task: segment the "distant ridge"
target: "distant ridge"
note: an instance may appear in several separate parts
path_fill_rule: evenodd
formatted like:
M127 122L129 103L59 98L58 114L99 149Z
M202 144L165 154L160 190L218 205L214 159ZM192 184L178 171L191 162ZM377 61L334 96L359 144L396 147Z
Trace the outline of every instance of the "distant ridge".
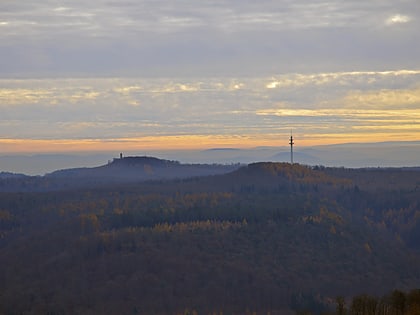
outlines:
M306 153L300 152L294 152L294 156L296 161L300 163L307 164L320 164L321 162L322 161L318 158L312 155ZM290 152L281 152L277 154L276 154L271 157L271 160L278 162L282 162L289 161L290 159Z
M156 167L162 167L179 166L180 162L176 161L161 159L155 157L145 156L130 156L121 158L116 158L108 165L113 166L132 166L145 165L145 164Z
M49 173L43 176L30 176L7 173L0 173L0 191L17 192L30 192L84 189L132 183L138 183L148 181L162 181L201 177L225 174L233 171L239 168L241 164L182 164L177 161L161 159L155 157L145 156L127 156L129 157L116 158L104 165L93 167L72 168L59 170Z
M202 152L207 152L222 151L241 151L241 149L237 148L213 148L205 150Z
M420 141L384 141L386 142L330 144L326 145L304 146L296 145L294 149L295 162L310 165L318 165L356 168L365 167L415 167L420 165ZM290 149L284 145L276 146L260 146L252 148L216 147L205 150L200 149L194 150L163 150L149 151L147 155L160 157L169 161L174 160L183 163L192 163L223 164L240 163L245 164L262 161L290 161ZM114 156L116 152L87 152L85 153L53 154L43 154L27 155L23 154L7 155L0 155L0 171L30 175L42 175L62 169L92 167L99 166ZM140 157L144 155L143 151L130 153Z
M128 156L130 157L116 158L110 163L98 167L88 168L82 168L59 170L46 175L46 177L63 177L96 178L111 178L114 180L141 180L181 178L212 175L225 173L237 168L231 165L203 164L182 164L177 161L168 160L147 156Z
M420 146L420 141L416 141L415 140L411 141L393 141L371 142L356 142L342 143L322 145L318 145L312 146L312 148L317 149L321 149L328 148L332 149L337 148L352 148L356 147L365 148L396 148L408 146Z
M26 175L18 173L6 172L0 172L0 179L15 178L21 178L26 177Z

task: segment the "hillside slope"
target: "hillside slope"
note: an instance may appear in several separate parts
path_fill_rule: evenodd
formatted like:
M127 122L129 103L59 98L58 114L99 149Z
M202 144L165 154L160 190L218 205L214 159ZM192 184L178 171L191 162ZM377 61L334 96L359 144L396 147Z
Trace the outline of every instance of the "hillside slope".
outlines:
M408 289L418 286L420 282L418 243L414 241L420 228L418 176L418 170L357 170L312 168L284 163L254 163L224 175L138 183L119 183L100 188L38 193L0 193L0 265L2 269L0 284L0 313L168 314L183 313L187 309L204 314L221 311L237 314L249 312L280 314L305 304L320 310L338 295L348 296L361 293L382 294L395 288Z

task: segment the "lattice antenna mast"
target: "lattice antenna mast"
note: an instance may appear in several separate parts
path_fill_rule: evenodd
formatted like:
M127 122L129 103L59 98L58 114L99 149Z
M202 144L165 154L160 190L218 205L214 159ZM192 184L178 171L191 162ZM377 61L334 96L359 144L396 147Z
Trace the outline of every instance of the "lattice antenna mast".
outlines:
M291 164L294 164L293 159L293 146L294 144L292 132L291 130L290 142L289 142L291 149Z

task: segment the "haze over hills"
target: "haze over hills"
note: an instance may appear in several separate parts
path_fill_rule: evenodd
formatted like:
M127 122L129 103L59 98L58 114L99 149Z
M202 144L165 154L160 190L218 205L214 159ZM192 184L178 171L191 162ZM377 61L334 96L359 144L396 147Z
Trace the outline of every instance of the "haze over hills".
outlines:
M314 165L354 167L387 167L420 166L420 141L394 142L368 143L355 143L306 147L299 147L297 140L295 146L295 162L302 164ZM216 148L205 150L178 150L142 151L124 152L124 155L141 156L156 156L163 159L176 160L182 163L205 163L210 164L217 163L224 164L249 163L263 161L286 162L290 161L290 149L287 145L280 147L260 147L247 149L229 148ZM119 152L102 152L98 153L50 154L18 155L0 155L0 171L18 173L23 173L29 175L41 175L61 169L88 167L94 167L105 164L119 155Z

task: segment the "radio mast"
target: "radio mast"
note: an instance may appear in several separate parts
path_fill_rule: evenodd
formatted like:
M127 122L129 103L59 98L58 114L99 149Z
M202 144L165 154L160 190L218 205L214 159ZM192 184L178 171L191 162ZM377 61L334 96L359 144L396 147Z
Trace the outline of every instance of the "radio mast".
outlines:
M291 148L291 164L294 164L293 159L293 147L294 143L292 134L292 130L291 132L290 141L289 143Z

